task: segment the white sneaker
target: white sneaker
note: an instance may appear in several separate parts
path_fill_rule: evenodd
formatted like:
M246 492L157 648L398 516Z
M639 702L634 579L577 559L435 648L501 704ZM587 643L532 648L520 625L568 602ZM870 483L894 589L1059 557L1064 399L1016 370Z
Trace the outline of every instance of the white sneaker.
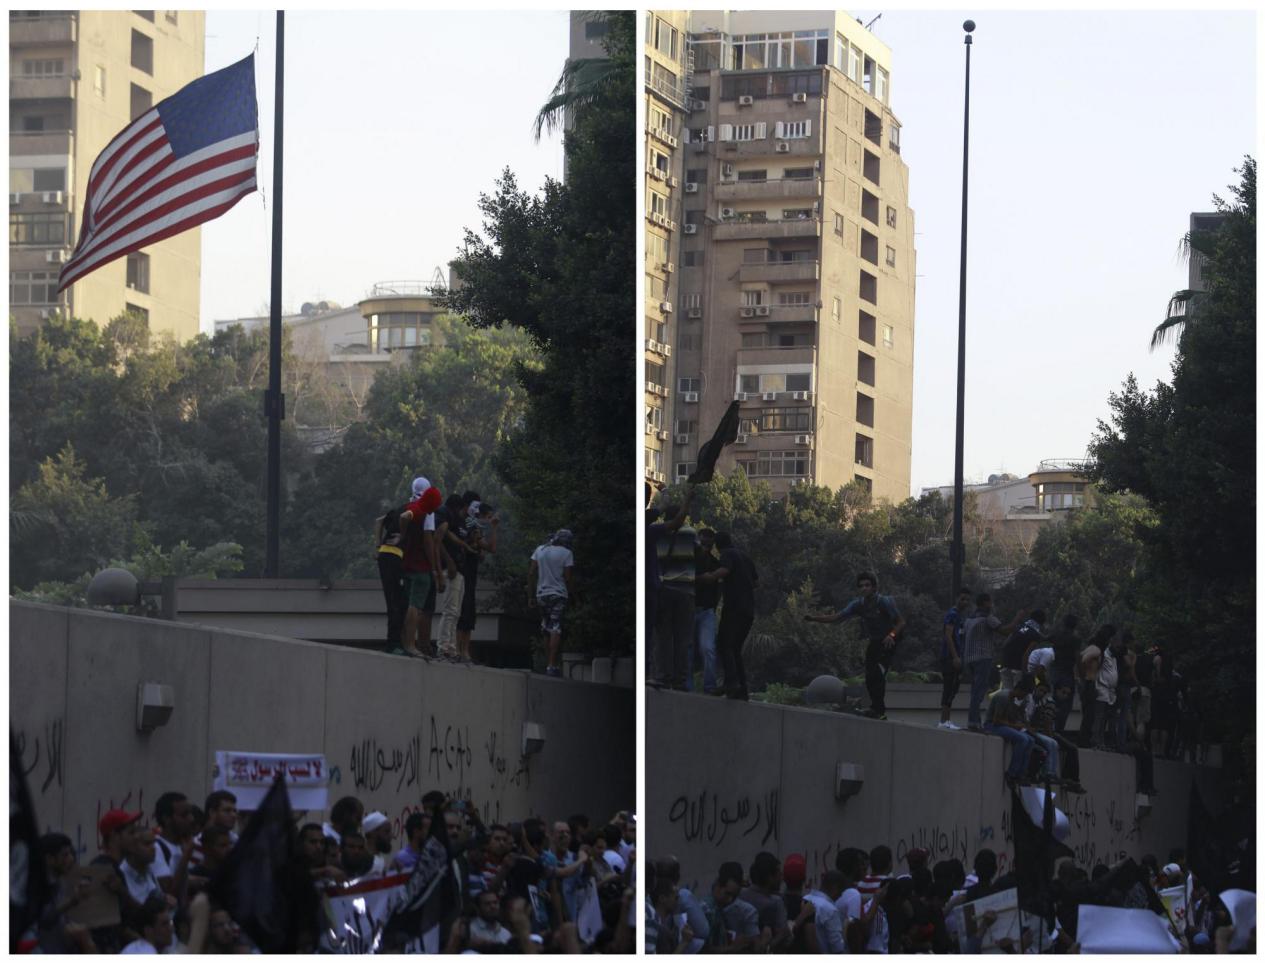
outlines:
M949 721L945 721L938 724L938 728L949 730L959 730L962 728Z

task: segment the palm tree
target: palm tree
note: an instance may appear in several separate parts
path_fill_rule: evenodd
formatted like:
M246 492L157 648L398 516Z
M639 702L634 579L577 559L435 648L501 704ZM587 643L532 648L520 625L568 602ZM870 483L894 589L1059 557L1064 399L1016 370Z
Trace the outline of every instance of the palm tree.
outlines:
M549 98L539 111L534 121L534 136L538 141L544 132L552 133L565 123L567 117L591 108L616 89L630 64L622 55L597 58L584 58L567 61ZM609 29L615 27L617 17L631 17L630 13L615 11L585 11L582 15L586 21L606 23ZM608 46L608 53L613 53Z
M1153 330L1149 349L1154 350L1167 342L1170 337L1178 337L1186 324L1197 321L1200 309L1206 299L1207 291L1184 289L1174 293L1170 299L1164 321ZM1218 232L1214 230L1191 231L1184 235L1180 243L1181 252L1186 261L1196 254L1207 260L1214 258Z

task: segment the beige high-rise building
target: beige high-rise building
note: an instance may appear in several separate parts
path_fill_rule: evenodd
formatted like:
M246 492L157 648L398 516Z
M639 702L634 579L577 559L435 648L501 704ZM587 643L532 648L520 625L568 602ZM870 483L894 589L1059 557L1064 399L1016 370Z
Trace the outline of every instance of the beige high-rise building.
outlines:
M10 19L10 315L24 334L57 312L94 320L100 325L129 310L147 319L152 332L168 332L183 341L199 332L201 229L193 229L102 266L56 296L57 274L77 242L89 171L100 151L135 117L204 73L205 13L198 11L80 11L10 11Z
M678 222L679 248L668 248L679 290L671 299L671 313L647 311L654 323L677 318L672 364L669 478L684 479L693 469L698 450L733 400L742 403L739 443L725 449L717 470L728 473L736 465L780 494L803 481L836 488L857 479L877 498L900 501L909 496L912 411L915 250L907 168L900 157L900 125L890 107L892 76L890 50L847 13L832 11L782 12L694 11L688 15L688 115L683 127L667 131L685 157ZM653 260L658 231L647 239L647 274ZM650 146L666 122L651 115Z
M678 255L681 245L684 152L682 138L691 103L688 84L690 75L686 12L647 11L645 15L644 90L646 105L645 168L645 240L644 263L645 285L644 403L645 407L644 472L647 481L660 488L670 480L672 450L672 346L675 341L679 277Z

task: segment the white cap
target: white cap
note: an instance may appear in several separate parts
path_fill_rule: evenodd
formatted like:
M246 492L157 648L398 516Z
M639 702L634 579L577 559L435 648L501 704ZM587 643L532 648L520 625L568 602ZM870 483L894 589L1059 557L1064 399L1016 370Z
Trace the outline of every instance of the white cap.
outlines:
M1179 865L1175 863L1169 863L1163 867L1162 872L1166 875L1181 875L1182 871Z
M366 815L362 822L362 832L369 833L377 829L389 821L385 814L379 811L373 811Z

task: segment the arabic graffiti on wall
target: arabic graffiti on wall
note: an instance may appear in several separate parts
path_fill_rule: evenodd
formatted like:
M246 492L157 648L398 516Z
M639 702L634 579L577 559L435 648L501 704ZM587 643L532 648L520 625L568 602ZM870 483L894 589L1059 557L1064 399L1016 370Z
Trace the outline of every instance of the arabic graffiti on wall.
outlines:
M678 796L671 805L668 816L670 824L680 823L686 842L703 841L719 848L728 838L732 843L731 830L736 838L751 838L761 846L779 838L779 790L773 789L754 799L747 795L724 801L716 794L705 790L692 797L684 795Z
M58 717L44 724L42 732L29 733L24 729L19 729L14 732L18 760L32 790L37 790L41 794L47 793L51 787L63 788L63 765L62 756L64 737L64 718Z

